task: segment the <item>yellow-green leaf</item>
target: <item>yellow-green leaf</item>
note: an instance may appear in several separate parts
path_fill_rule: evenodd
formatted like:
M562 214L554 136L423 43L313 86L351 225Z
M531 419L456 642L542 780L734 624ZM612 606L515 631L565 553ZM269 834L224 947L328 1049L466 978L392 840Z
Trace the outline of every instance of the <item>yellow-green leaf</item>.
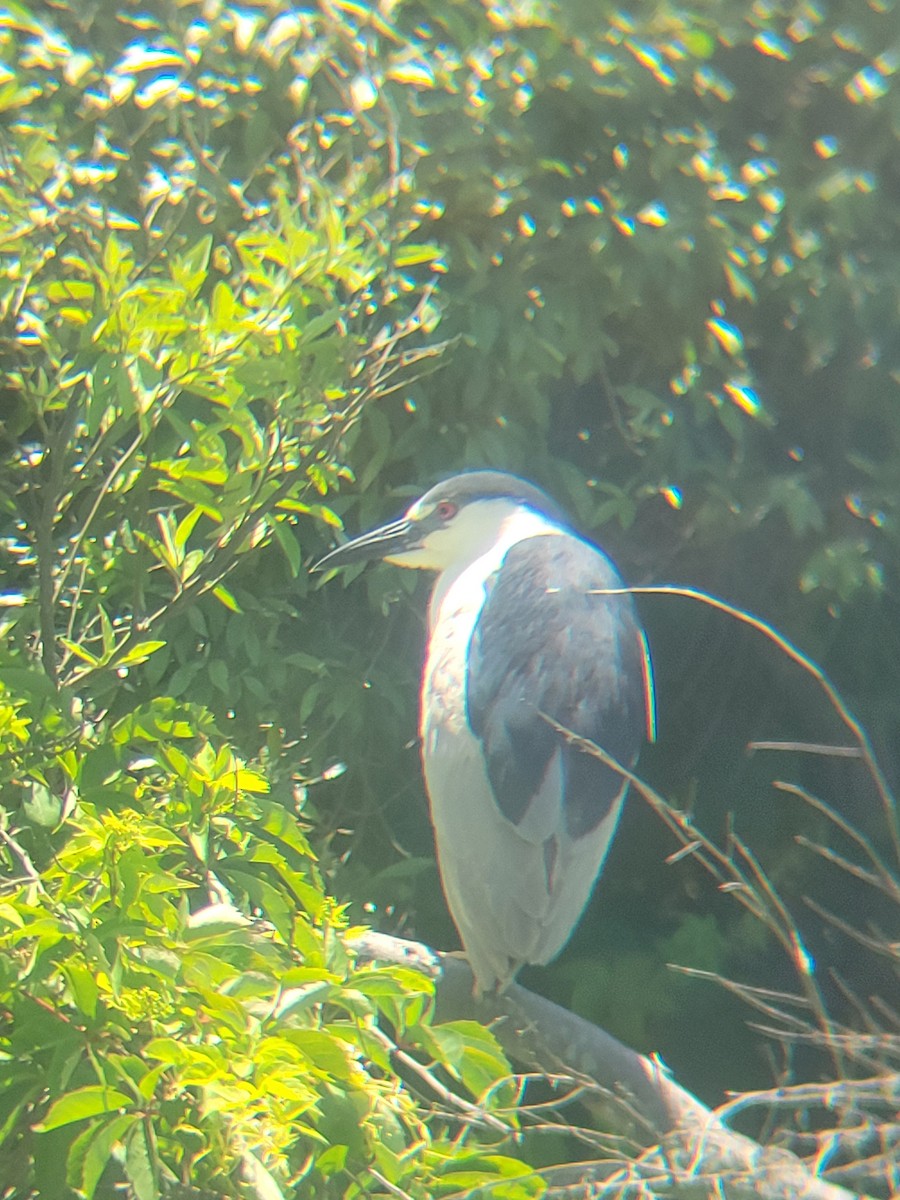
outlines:
M227 608L233 612L240 614L243 611L233 595L224 585L218 585L212 589L215 597Z
M45 1118L33 1127L39 1132L47 1132L86 1118L132 1106L133 1102L131 1098L118 1090L110 1087L95 1085L80 1088L63 1096L52 1105Z
M145 661L154 652L166 645L164 640L149 640L138 643L129 650L120 658L115 661L117 666L125 666L134 665Z

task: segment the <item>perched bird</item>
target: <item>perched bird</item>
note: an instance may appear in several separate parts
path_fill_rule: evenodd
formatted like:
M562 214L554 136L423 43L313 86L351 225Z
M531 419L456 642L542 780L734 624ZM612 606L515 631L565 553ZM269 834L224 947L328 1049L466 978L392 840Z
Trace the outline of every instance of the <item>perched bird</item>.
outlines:
M314 566L319 571L371 558L439 573L430 599L428 644L421 689L421 751L444 893L475 978L476 994L503 990L523 964L545 964L555 957L571 935L603 866L628 787L620 772L566 739L559 727L595 744L628 770L634 766L645 735L653 736L652 672L645 638L629 594L605 594L625 586L607 555L575 532L563 511L537 487L510 474L480 470L459 474L431 488L398 519L341 545Z

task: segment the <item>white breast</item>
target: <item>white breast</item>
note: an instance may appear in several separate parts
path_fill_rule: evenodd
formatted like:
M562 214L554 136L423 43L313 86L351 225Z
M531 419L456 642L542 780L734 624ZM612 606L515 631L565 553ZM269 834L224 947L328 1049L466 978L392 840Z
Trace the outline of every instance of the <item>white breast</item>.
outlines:
M561 857L554 875L561 885L572 866L570 845L560 843L562 793L558 763L552 762L544 786L558 793L559 822L554 830L519 828L505 818L496 803L485 769L481 744L469 729L467 709L467 660L472 634L486 598L486 583L500 567L509 548L524 538L565 532L531 511L519 509L503 526L501 534L488 551L459 569L445 571L437 580L429 611L431 631L422 685L421 726L423 764L436 840L437 854L445 896L481 990L505 985L521 963L547 961L558 951L571 925L559 936L553 920L553 903L558 887L549 885L545 845L549 837L554 837L554 854ZM578 868L572 877L584 880L586 870ZM589 883L595 873L585 864ZM580 903L587 900L589 885Z

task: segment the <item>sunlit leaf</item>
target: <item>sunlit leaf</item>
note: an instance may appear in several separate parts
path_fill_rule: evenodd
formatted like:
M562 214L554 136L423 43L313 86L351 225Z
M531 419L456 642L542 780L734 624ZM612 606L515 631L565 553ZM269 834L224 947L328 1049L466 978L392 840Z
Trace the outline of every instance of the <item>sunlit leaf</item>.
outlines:
M68 1182L83 1194L86 1200L92 1199L114 1151L122 1142L130 1130L141 1117L135 1114L128 1114L94 1122L74 1144L68 1162Z
M144 662L155 652L167 644L162 640L150 640L137 643L116 659L117 666L123 667Z
M80 1087L64 1095L53 1103L45 1116L34 1128L40 1132L47 1132L90 1117L105 1113L114 1112L120 1109L133 1107L134 1103L133 1099L114 1088L97 1085Z
M133 1189L136 1200L157 1200L160 1194L148 1144L146 1130L142 1123L135 1126L127 1139L124 1165L126 1174Z
M221 584L212 589L214 596L229 610L236 613L241 613L242 611L237 601L231 592Z
M258 1200L284 1200L284 1194L275 1181L272 1175L263 1165L255 1155L247 1151L243 1156L245 1178L251 1190L251 1194Z

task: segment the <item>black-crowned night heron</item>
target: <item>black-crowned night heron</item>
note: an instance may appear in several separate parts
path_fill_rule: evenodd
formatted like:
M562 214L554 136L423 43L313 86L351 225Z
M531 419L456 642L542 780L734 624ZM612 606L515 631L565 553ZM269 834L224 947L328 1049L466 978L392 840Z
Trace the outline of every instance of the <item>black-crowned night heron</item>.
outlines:
M480 992L504 989L522 964L550 962L568 940L603 866L627 790L622 774L566 739L559 727L597 745L630 770L653 720L652 675L645 639L629 594L608 594L624 586L608 556L573 530L565 514L538 488L510 474L472 470L434 486L399 519L345 543L316 564L317 571L369 559L438 572L429 607L429 635L421 692L421 749L443 889Z

